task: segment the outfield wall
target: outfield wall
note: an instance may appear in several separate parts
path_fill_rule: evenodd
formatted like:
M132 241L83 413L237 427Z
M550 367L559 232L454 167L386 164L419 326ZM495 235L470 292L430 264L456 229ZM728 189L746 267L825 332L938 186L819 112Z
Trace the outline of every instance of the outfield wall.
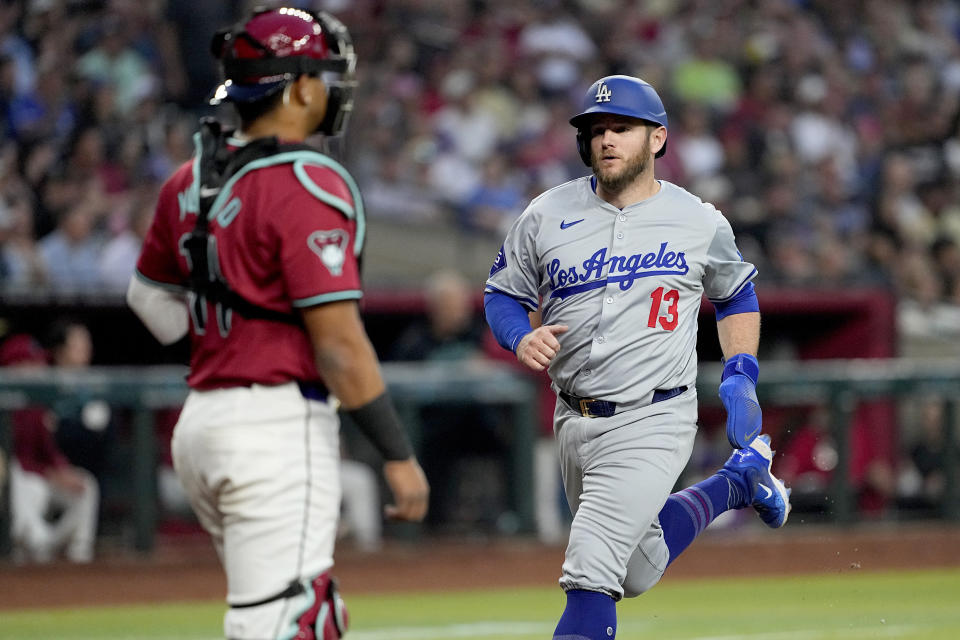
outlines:
M863 425L875 451L887 452L894 466L904 426L895 419L900 404L927 397L939 397L946 408L943 432L947 454L944 458L942 499L929 516L947 520L960 520L957 474L957 403L960 398L960 364L937 360L871 359L804 362L765 362L757 390L765 413L765 423L778 443L789 437L790 422L782 416L793 407L821 406L829 413L829 434L835 444L835 468L828 490L828 504L818 519L847 524L863 518L858 508L856 480L849 471L857 456L853 433L855 424ZM111 495L130 534L126 541L142 552L153 548L159 518L156 473L162 447L155 420L158 411L179 407L186 393L183 367L123 368L95 368L81 373L49 370L0 370L0 441L9 452L10 412L32 405L54 407L68 399L102 400L128 419L117 446L122 447L120 489ZM538 430L536 387L530 379L505 364L478 361L469 363L385 363L384 374L416 444L420 445L420 409L428 405L445 404L498 408L509 425L506 488L502 507L512 520L511 533L533 533L533 449ZM701 405L701 431L715 436L723 415L715 389L721 368L715 362L702 364L698 387ZM870 418L882 411L894 430L879 429ZM897 519L903 516L895 509L880 514L879 518ZM403 536L417 535L417 530L408 528L394 532ZM2 528L4 539L9 515L4 508Z

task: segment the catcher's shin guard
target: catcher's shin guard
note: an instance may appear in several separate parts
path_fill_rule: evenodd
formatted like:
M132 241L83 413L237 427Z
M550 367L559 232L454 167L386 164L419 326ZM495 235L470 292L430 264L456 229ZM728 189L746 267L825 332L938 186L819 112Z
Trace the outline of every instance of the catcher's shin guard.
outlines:
M344 602L339 592L335 578L328 571L314 578L310 585L313 595L312 605L297 619L298 631L294 637L298 640L339 640L347 630L348 624L348 613Z

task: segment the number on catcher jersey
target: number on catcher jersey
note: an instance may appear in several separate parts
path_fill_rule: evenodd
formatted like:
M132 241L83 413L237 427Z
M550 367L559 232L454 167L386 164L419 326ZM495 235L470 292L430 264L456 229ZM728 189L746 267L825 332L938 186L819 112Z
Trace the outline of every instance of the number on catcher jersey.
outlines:
M191 319L197 335L205 335L208 322L208 301L206 297L191 290L188 294L188 307ZM223 279L219 258L217 240L214 235L207 236L208 245L207 254L209 262L210 275L218 279ZM217 302L216 307L217 322L220 335L225 338L230 333L232 311ZM190 252L185 248L185 242L191 234L183 234L179 242L180 251L186 258L188 267L192 269Z

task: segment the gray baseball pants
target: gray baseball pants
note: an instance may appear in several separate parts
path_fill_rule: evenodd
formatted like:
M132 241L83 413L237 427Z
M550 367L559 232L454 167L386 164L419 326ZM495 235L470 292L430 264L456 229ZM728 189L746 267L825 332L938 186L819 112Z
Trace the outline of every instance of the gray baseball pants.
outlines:
M691 455L697 428L697 400L695 388L673 398L604 418L583 417L558 399L554 419L554 430L558 441L561 470L567 498L573 517L560 584L565 591L576 589L605 592L617 600L638 595L657 583L667 566L670 555L657 517Z

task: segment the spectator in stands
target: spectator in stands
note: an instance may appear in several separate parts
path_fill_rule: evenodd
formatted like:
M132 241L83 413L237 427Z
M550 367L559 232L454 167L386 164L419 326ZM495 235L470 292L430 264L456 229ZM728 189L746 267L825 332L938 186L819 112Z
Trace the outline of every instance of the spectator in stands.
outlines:
M63 141L70 135L78 119L77 107L72 101L67 85L67 80L61 70L48 66L39 69L36 84L30 91L16 94L11 98L8 108L8 125L12 134L19 142L28 144L50 139Z
M518 53L526 59L529 66L535 70L540 87L545 93L553 95L562 94L574 89L582 75L582 67L596 54L596 45L594 41L577 20L572 16L555 0L547 2L529 3L525 8L528 14L517 38Z
M672 82L673 90L680 102L701 105L722 113L730 112L739 100L742 90L741 78L732 64L718 55L717 49L723 39L711 32L718 23L704 21L698 30L692 34L693 52L685 59L680 61L674 68Z
M462 208L461 221L462 228L470 231L493 234L498 236L505 232L521 213L527 202L524 182L511 173L503 157L495 154L484 162L481 181L468 197Z
M718 173L723 167L724 159L724 149L715 134L716 130L710 120L710 113L704 106L693 103L684 106L676 120L678 124L677 133L671 143L671 151L676 150L682 163L685 178L691 181L710 177Z
M18 3L10 2L0 5L0 56L10 64L11 81L10 88L12 94L20 94L28 92L34 85L36 78L34 52L22 34L17 31L16 26L22 14L22 6Z
M445 270L432 274L425 286L426 317L424 321L414 323L398 339L392 350L392 359L408 361L464 360L482 357L481 349L483 328L474 306L475 301L471 287L462 275L452 270Z
M103 127L87 126L77 130L68 145L66 164L69 168L69 172L87 185L92 195L101 193L105 197L122 192L129 188L129 177L127 172L135 170L135 164L125 167L112 160L107 154L107 132Z
M938 276L944 283L948 296L960 280L960 245L950 237L940 236L932 244L930 248L931 254Z
M925 207L917 192L917 169L903 153L891 153L885 158L881 180L881 189L878 195L876 215L880 223L893 230L908 249L914 249L927 246L934 239L935 229L935 222L931 214Z
M87 563L93 560L98 520L99 492L97 482L89 472L71 464L57 446L51 432L56 426L56 417L47 407L29 407L14 411L12 415L14 457L10 470L11 537L14 561L46 563L54 560L62 550L70 562ZM0 347L0 366L41 368L47 366L46 353L30 335L20 334L6 338Z
M208 55L181 55L192 51L201 42L205 47L214 32L223 25L231 24L238 20L249 2L242 0L222 0L215 2L198 2L194 0L166 0L163 14L155 14L155 31L162 32L161 42L165 53L164 58L170 67L168 74L173 74L169 97L188 107L195 108L209 99L210 87L217 86L220 80L219 72L212 57Z
M838 456L835 445L829 431L829 414L826 408L816 408L807 415L798 415L797 418L804 421L786 429L781 449L778 453L779 474L791 488L791 501L794 511L816 511L823 512L828 509L828 496L830 479L837 464Z
M96 199L91 196L82 201L68 206L61 216L56 229L38 242L38 249L50 286L55 290L62 293L93 292L100 288L98 263L103 242L95 227L99 212Z
M447 74L442 87L442 94L447 103L434 116L437 137L447 142L451 151L470 163L477 164L481 163L493 154L497 145L499 128L495 113L485 104L481 102L475 72L470 68L463 68Z
M2 210L0 214L0 290L12 291L28 291L46 285L47 275L45 264L38 250L34 232L34 219L32 213L30 193L26 190L18 188L7 194L0 206Z
M72 463L91 472L102 484L106 475L111 443L116 429L112 407L101 397L75 394L61 396L53 408L57 416L56 440L60 448ZM90 332L84 324L72 319L64 318L54 322L48 333L46 344L54 366L64 371L79 373L91 366L93 355L93 343Z
M898 479L898 494L901 507L929 516L936 515L943 506L944 493L946 488L946 470L947 458L952 455L956 461L959 451L949 448L946 438L946 415L944 398L931 396L921 398L917 412L918 417L913 436L907 443L908 453L901 461L900 471Z
M97 83L110 86L113 91L113 107L116 114L122 117L130 114L138 101L156 89L157 79L141 54L131 46L128 27L124 23L120 15L114 14L107 15L100 25L101 31L94 47L80 58L77 63L77 71L81 76Z
M501 464L506 462L506 446L499 432L500 426L497 413L481 404L458 404L439 403L423 407L420 412L422 430L420 458L424 464L424 470L432 487L430 509L427 522L434 527L465 525L470 523L456 521L458 516L473 518L476 527L492 526L498 514L488 512L489 504L469 504L463 495L458 495L470 483L464 472L464 463L495 460ZM411 325L398 339L391 353L392 360L429 362L438 361L467 363L472 360L485 358L482 351L483 331L475 305L475 290L461 274L445 269L432 275L425 286L426 318ZM497 487L504 474L489 479L491 490Z
M425 185L426 163L417 162L398 151L388 151L381 155L377 163L376 172L364 185L364 204L370 217L406 223L422 224L434 222L441 222L444 211L433 191Z
M118 293L124 293L135 268L142 244L153 217L157 190L147 187L135 195L130 205L130 218L126 227L105 243L99 259L99 277L103 290Z
M668 89L665 100L707 109L709 126L676 118L676 153L664 157L665 176L681 184L716 174L732 181L730 220L748 225L735 231L757 237L762 279L779 278L791 284L823 286L824 274L817 273L818 248L844 243L849 259L828 266L847 281L889 283L901 248L927 250L934 237L958 235L953 208L928 185L958 174L957 111L960 81L959 10L954 3L871 4L858 14L844 4L827 12L805 3L746 6L738 0L718 0L691 12L671 3L635 3L612 11L610 2L406 3L381 7L376 3L355 3L346 15L356 26L356 45L375 55L357 100L357 113L370 127L354 128L345 149L360 178L382 177L386 195L416 193L428 196L401 216L426 226L442 222L450 206L461 206L481 184L482 163L494 155L525 194L539 182L556 183L583 173L567 132L572 97L597 71L638 73ZM12 3L0 12L0 56L5 56L0 92L13 138L21 145L23 175L35 191L34 232L41 239L89 187L59 168L78 130L99 129L107 166L121 164L101 190L123 196L145 170L163 179L172 164L164 138L170 122L188 122L192 130L215 71L203 57L176 55L209 38L215 24L228 24L247 3L238 0L210 3L170 0L163 4L86 3L81 11L59 2ZM782 186L795 195L797 216L787 226L757 198ZM872 208L876 232L862 238L847 233L862 226L864 209ZM837 232L818 242L816 220L834 217ZM685 132L691 147L709 149L697 162L682 147ZM66 281L58 292L91 291L84 284ZM141 140L142 159L128 157ZM456 42L457 57L442 53ZM800 244L786 241L794 233L802 234ZM835 179L823 173L829 159ZM373 218L388 211L377 204Z
M899 285L901 296L897 305L897 325L900 342L898 355L909 357L960 355L960 305L947 301L946 283L939 277L933 262L927 254L915 250L901 258L899 273Z
M784 444L778 453L780 474L784 482L792 488L791 501L795 512L803 511L824 513L830 511L832 503L829 491L839 458L837 445L830 430L830 413L826 406L817 406L798 416L800 421L796 427L786 429ZM848 480L861 513L874 516L882 514L894 496L896 483L891 461L884 459L874 451L874 442L866 420L856 414L851 424L847 425L850 451Z
M791 142L801 163L810 167L815 167L828 159L832 161L842 181L849 181L856 166L857 140L855 132L845 118L845 87L822 74L805 74L797 83L795 100L799 107L799 111L792 120L790 128Z

